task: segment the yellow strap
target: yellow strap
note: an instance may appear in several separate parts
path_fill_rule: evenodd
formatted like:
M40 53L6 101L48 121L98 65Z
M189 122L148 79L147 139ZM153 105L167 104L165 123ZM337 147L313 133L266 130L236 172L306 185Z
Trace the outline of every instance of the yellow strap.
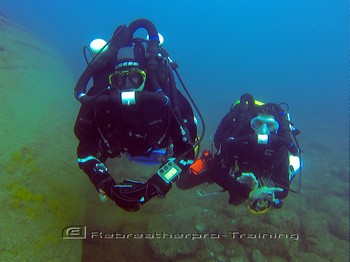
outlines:
M265 103L260 101L254 100L255 105L261 106L265 104ZM239 101L241 100L238 100L234 103L233 107L241 102Z

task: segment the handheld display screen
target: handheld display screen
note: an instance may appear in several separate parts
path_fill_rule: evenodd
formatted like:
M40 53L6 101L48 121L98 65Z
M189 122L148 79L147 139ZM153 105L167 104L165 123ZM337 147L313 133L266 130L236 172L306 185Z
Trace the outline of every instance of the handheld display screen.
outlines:
M167 162L163 167L159 169L157 173L167 184L169 183L181 173L181 170L179 166L178 166L173 162Z

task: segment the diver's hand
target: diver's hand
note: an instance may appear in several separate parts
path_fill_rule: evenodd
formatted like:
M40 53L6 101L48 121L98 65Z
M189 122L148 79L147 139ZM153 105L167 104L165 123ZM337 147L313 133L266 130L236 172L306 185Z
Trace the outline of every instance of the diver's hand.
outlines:
M134 211L138 211L144 203L150 199L153 195L150 188L148 184L143 182L132 180L124 180L123 183L119 183L114 185L111 190L110 197L116 204L125 210L130 212Z
M269 188L264 186L263 187L255 189L249 193L249 199L254 200L262 200L264 199L273 202L275 201L275 192L281 192L284 190L281 188L277 188L273 187Z
M242 173L242 175L241 176L237 178L237 181L248 186L251 190L254 190L258 188L258 181L253 173Z

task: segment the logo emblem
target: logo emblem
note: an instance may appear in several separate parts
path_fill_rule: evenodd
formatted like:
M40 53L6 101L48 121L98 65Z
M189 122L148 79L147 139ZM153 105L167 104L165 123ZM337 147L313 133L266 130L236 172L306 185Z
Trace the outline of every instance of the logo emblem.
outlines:
M78 225L76 226L69 226L65 227L62 231L62 238L65 239L86 239L86 226L82 226Z

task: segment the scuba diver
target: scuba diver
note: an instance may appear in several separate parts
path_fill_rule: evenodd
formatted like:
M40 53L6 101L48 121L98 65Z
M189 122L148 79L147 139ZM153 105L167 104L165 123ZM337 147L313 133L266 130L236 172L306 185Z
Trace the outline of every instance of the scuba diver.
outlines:
M214 157L210 150L205 150L200 158L195 161L189 169L193 172L186 177L182 177L177 183L178 188L187 189L203 183L216 183L224 189L220 192L228 191L230 195L229 204L238 205L249 199L248 207L252 212L261 214L265 212L272 206L276 208L282 207L282 199L286 198L289 191L297 192L290 188L290 184L295 175L301 171L301 162L299 146L295 136L300 132L290 122L287 104L263 103L255 100L251 94L244 94L230 109L220 123L214 136L214 144L217 151ZM299 177L299 192L301 184L301 176ZM206 193L210 195L218 192ZM285 105L287 109L282 109Z
M183 94L177 89L172 71L175 71L189 98L203 120L201 115L193 101L176 69L178 65L171 60L165 49L160 44L160 35L153 23L145 19L138 19L129 24L117 27L110 41L100 48L78 80L75 89L75 97L82 104L75 123L74 132L79 141L77 151L78 165L86 174L99 193L113 200L115 204L127 211L137 211L144 204L155 196L164 197L171 188L173 182L177 180L180 174L186 171L195 158L195 150L204 134L204 129L201 137L197 139L197 128L192 107ZM105 163L108 158L120 157L124 153L129 160L139 163L157 163L161 168L145 182L132 179L117 182L109 173ZM148 33L147 39L132 37L139 28L145 29ZM92 79L94 85L86 92L87 83Z

